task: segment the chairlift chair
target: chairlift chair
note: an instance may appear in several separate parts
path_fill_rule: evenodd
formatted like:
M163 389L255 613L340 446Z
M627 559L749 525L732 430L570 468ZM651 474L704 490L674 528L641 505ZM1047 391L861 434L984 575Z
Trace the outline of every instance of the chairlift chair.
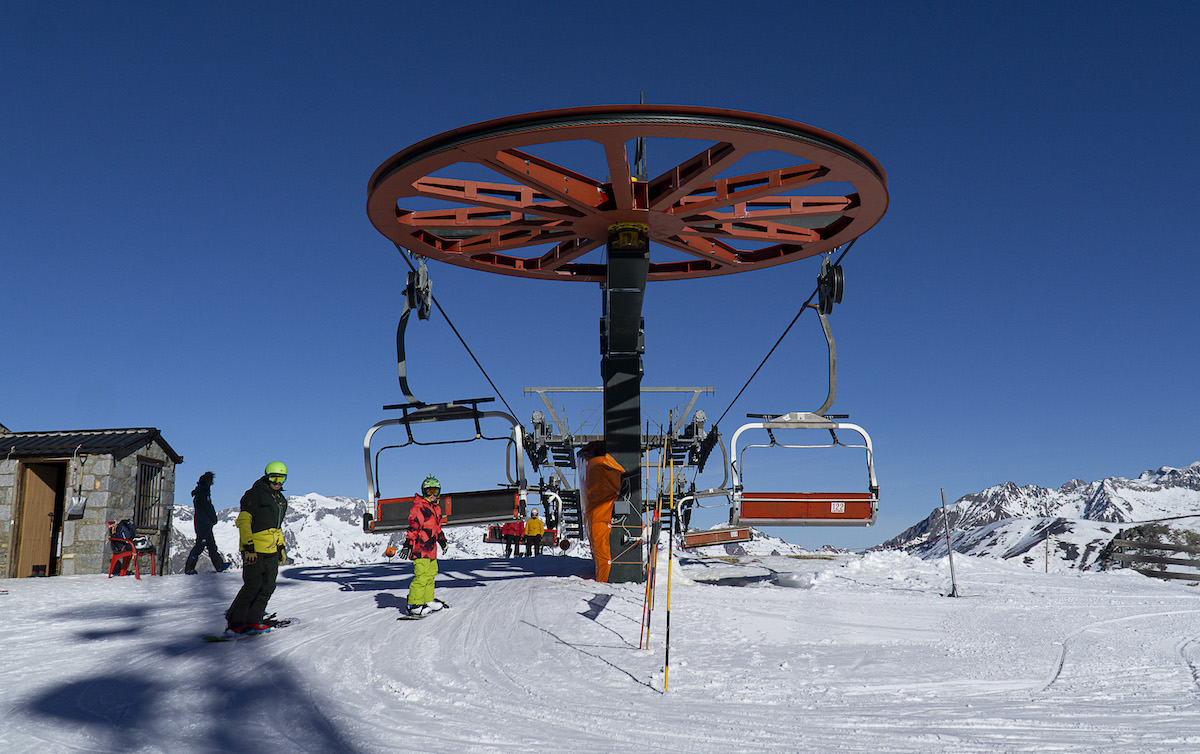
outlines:
M506 438L484 436L479 422L486 419L502 419L511 426L511 436L506 439L515 459L515 478L506 460L506 472L508 484L496 489L460 492L444 492L441 496L444 527L508 521L516 515L524 515L528 493L522 455L523 427L513 416L503 411L480 411L479 404L493 400L486 398L436 404L402 404L385 408L403 410L403 416L379 421L369 429L364 439L364 459L368 490L368 510L363 519L363 531L380 533L406 530L414 496L382 498L377 487L379 454L384 450L416 445L451 444L476 440L498 440ZM417 441L412 434L412 424L472 420L475 425L475 436L464 440ZM384 446L372 455L372 440L379 430L391 426L404 426L408 436L407 441L398 445Z
M879 488L874 468L872 442L866 431L860 426L811 412L796 412L740 426L731 439L731 459L733 518L731 523L758 526L867 526L875 524L879 498ZM772 447L807 449L841 447L865 450L868 489L848 492L746 492L743 483L745 450L754 447ZM831 438L830 442L815 444L786 444L775 441L773 429L828 431ZM771 443L745 445L739 455L738 444L743 433L756 429L767 430L771 438ZM838 436L838 432L856 432L862 439L861 444L846 444Z
M409 315L416 310L419 319L428 319L435 303L425 262L422 258L409 273L403 299L404 306L396 331L397 375L406 403L384 406L385 410L401 410L401 417L379 421L366 432L363 445L368 491L368 511L363 518L363 529L368 532L392 532L406 529L414 496L383 498L377 494L378 456L383 450L414 445L442 445L484 440L507 440L516 459L515 479L506 461L507 485L497 489L442 494L443 526L453 526L506 521L524 513L527 491L522 455L523 427L511 414L500 411L482 411L479 404L491 402L495 398L479 398L437 403L424 403L413 395L408 383L405 336ZM470 420L474 425L474 436L462 439L419 442L413 434L413 425ZM391 426L403 426L407 440L401 444L382 447L372 456L372 439L379 430ZM510 436L489 437L484 434L481 421L499 418L512 427ZM396 246L403 256L405 250Z
M819 306L810 306L816 311L827 343L828 359L828 392L824 403L815 412L795 412L779 415L748 415L761 420L743 425L733 434L731 441L730 467L732 476L732 525L745 524L760 526L868 526L875 523L879 497L879 487L875 473L871 438L860 425L838 420L846 417L828 414L836 396L837 384L837 350L827 316L835 303L840 303L844 285L840 266L830 265L827 257L818 280ZM749 447L779 447L801 449L844 447L865 450L868 489L849 492L752 492L744 490L743 479L744 471L743 454ZM774 430L813 430L829 433L830 442L817 444L781 444L774 437ZM767 430L770 443L748 445L738 452L738 441L745 432L756 429ZM861 444L845 444L837 433L856 432L862 439Z

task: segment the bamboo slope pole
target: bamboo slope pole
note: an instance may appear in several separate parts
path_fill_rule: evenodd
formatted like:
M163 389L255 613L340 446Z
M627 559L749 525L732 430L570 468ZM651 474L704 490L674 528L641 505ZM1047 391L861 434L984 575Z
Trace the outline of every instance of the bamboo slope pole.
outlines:
M649 632L654 595L653 586L655 578L657 559L657 547L648 553L647 574L644 598L642 623L639 641L639 648L649 649ZM656 496L661 494L662 470L662 456L660 451L658 482L659 491L656 492ZM643 535L647 542L651 541L648 533L653 529L643 526ZM649 461L649 450L647 447L643 469L650 468ZM653 526L652 519L649 525Z
M661 525L663 490L662 486L664 474L666 442L663 449L660 449L659 460L659 473L656 494L654 522L654 538L653 557L655 582L656 578L658 557L658 541L661 535ZM650 590L650 609L654 610L656 598L656 586Z

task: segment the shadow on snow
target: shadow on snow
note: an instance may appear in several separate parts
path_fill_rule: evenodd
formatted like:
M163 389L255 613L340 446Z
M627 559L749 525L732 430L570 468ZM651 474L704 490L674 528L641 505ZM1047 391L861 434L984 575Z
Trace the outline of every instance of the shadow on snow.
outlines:
M164 637L163 622L171 622L174 605L142 603L65 609L54 620L80 624L75 635L83 642L103 641L116 636L145 636L145 643L110 657L109 672L101 671L52 687L23 702L14 710L36 720L40 719L65 732L75 729L97 751L168 750L180 745L196 751L233 751L248 747L355 753L361 749L322 713L319 698L299 684L294 669L280 658L264 658L254 650L254 638L244 643L205 645L192 627L184 626ZM196 601L224 607L228 599L217 577L197 580ZM186 706L202 725L188 724L192 719L173 719L180 705L162 703L167 696L183 694L193 701ZM180 661L187 664L181 672L164 673L161 668ZM285 740L269 740L276 733Z
M568 576L591 577L594 570L592 561L571 557L533 557L509 559L501 558L448 559L440 560L436 586L439 591L481 587L498 581L535 576ZM407 606L407 590L413 571L411 562L401 561L396 563L333 567L294 567L285 571L286 578L295 580L338 583L341 591L364 592L375 592L376 608L403 612ZM453 603L455 598L451 595L446 601Z

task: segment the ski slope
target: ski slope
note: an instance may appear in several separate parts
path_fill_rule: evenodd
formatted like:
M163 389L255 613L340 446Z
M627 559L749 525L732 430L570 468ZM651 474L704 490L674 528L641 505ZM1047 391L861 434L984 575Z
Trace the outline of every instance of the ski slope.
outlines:
M262 637L207 645L199 636L222 628L221 614L241 583L238 572L137 579L88 576L9 580L0 599L0 748L6 752L89 751L472 752L723 752L740 751L1007 752L1192 752L1200 750L1200 592L1185 584L1154 581L1131 573L1049 573L995 560L955 558L961 599L947 598L948 564L890 552L815 558L758 556L730 559L685 557L659 572L648 650L639 648L644 588L591 582L589 561L558 554L513 560L454 556L454 548L442 562L437 593L454 607L421 621L398 621L412 567L408 563L285 567L271 608L302 622ZM669 675L663 672L668 591L671 629Z

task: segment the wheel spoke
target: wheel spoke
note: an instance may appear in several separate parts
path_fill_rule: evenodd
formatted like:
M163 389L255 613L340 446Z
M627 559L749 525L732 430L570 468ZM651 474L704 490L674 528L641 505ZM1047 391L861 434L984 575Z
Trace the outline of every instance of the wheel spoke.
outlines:
M472 257L489 252L504 251L555 242L575 236L572 230L503 231L482 234L469 239L462 240L455 251Z
M809 164L788 168L778 169L740 176L717 179L697 187L689 197L684 197L678 204L679 208L675 212L676 216L690 217L700 212L709 211L801 188L827 180L829 169L823 165ZM696 196L697 192L712 193L712 196Z
M541 270L554 271L604 244L604 240L588 239L576 237L561 243L554 249L536 260L536 267Z
M688 160L672 168L649 182L650 209L654 210L665 211L681 198L690 194L710 178L738 160L742 155L732 143L722 142L705 150Z
M654 238L656 242L702 259L718 267L723 268L737 265L740 260L738 251L720 241L699 236L674 236L666 238Z
M832 218L849 215L859 206L857 195L846 196L787 196L736 203L729 212L709 211L697 216L689 216L687 222L692 225L704 222L730 222L738 220L752 220L757 221L772 220L797 227L821 227L832 222Z
M463 148L463 152L469 155L480 164L534 189L539 193L571 207L585 214L592 214L609 199L599 183L588 177L543 159L516 149L501 150L497 152L480 148Z
M444 238L466 237L497 230L540 230L563 224L565 220L530 217L522 213L480 208L458 208L449 210L433 210L404 213L398 215L398 220L409 226L434 233Z
M750 264L753 263L761 263L769 260L792 256L804 251L804 247L800 245L790 244L776 244L776 245L748 252L743 252L741 256L743 262Z
M750 241L771 242L788 242L801 244L819 240L821 236L819 231L807 228L800 228L782 223L767 221L753 221L740 220L731 222L703 223L691 222L682 233L689 237L696 236L710 239L727 238Z
M634 209L634 200L633 183L625 143L621 141L608 141L603 144L611 185L611 196L616 209L625 210Z
M540 201L549 198L529 187L509 184L491 183L444 178L424 177L413 183L416 196L484 207L572 220L580 217L581 213L558 202Z

